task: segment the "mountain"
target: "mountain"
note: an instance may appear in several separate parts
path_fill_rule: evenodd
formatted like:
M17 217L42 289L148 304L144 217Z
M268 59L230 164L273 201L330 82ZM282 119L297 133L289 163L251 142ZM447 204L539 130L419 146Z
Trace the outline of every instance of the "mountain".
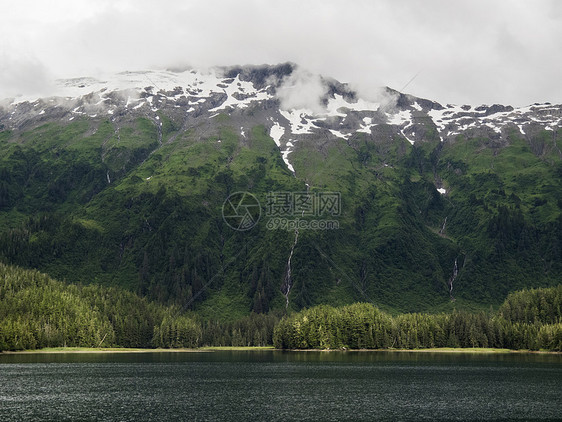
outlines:
M527 107L444 105L387 88L367 97L336 80L307 73L296 65L289 63L275 66L250 66L122 73L101 78L81 78L58 81L52 97L7 99L0 103L0 259L4 262L43 271L66 282L122 286L149 298L194 310L205 318L230 319L277 309L299 309L322 303L344 305L358 301L371 302L387 311L429 311L496 306L513 290L559 284L562 273L562 105L536 104Z

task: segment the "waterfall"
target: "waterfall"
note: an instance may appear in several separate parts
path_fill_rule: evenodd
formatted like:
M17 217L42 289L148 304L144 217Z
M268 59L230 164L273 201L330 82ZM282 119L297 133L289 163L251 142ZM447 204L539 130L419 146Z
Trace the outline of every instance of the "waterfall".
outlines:
M447 217L445 217L442 227L439 232L440 235L443 235L445 231L446 227L447 219Z
M298 242L298 237L299 235L298 226L295 230L295 235L293 244L290 251L289 257L287 263L287 268L284 282L282 288L282 292L286 298L286 310L289 305L289 295L293 284L292 279L292 265L291 263L295 248ZM308 194L310 185L306 182L306 188ZM302 217L304 217L304 209L302 212Z
M158 118L156 123L157 129L157 139L160 146L162 146L163 133L162 128L162 123Z
M453 283L457 277L458 273L458 259L456 258L454 262L453 272L451 277L450 278L448 283L449 287L449 290L450 298L453 302L455 299L452 293L453 291Z
M286 309L288 308L289 302L289 297L290 291L292 287L291 264L292 257L296 246L298 242L298 229L295 229L295 237L289 256L287 264L287 269L285 279L283 286L283 293L286 298Z

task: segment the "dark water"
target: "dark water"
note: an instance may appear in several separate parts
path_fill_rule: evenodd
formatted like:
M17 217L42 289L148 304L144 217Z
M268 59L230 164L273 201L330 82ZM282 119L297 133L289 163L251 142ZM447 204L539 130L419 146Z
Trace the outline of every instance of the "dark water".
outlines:
M562 355L495 354L491 355L370 352L293 352L261 351L241 352L223 351L190 353L62 354L0 355L0 421L239 421L442 420L562 420Z

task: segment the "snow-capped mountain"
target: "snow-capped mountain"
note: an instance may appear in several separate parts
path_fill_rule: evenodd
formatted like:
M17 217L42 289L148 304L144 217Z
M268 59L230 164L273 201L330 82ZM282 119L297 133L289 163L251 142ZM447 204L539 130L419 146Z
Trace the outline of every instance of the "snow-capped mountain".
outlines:
M120 121L142 116L147 117L161 128L161 112L182 123L183 127L203 131L208 130L210 122L221 113L228 113L237 119L242 137L252 125L259 123L266 125L289 169L294 172L291 156L296 144L311 139L349 138L360 135L373 138L400 136L412 144L427 141L437 135L441 141L453 142L461 135L468 137L483 136L501 142L514 131L519 136L526 138L543 130L554 132L562 126L562 105L536 104L520 108L501 105L444 105L388 89L382 90L376 101L365 99L346 84L306 73L291 64L275 66L257 66L216 68L201 70L124 72L97 79L89 77L58 80L52 97L46 98L23 98L7 99L0 103L0 130L24 130L52 120L67 122L82 118L111 121L118 125ZM316 88L308 98L310 84Z
M527 107L447 105L384 88L367 96L336 80L308 73L291 63L274 66L248 66L193 70L128 72L94 78L60 80L50 96L39 98L13 98L0 101L0 260L46 271L61 279L122 285L162 301L198 306L210 300L207 312L226 306L238 313L326 303L376 302L401 311L444 309L453 298L480 305L500 304L510 290L558 284L562 268L562 155L562 105L536 104ZM234 231L220 215L226 199L235 192L250 192L260 203L265 216L276 193L291 201L301 194L333 194L342 201L334 230L276 230L275 219L263 217L250 231ZM330 216L300 213L288 216L298 221ZM295 211L293 202L281 209Z

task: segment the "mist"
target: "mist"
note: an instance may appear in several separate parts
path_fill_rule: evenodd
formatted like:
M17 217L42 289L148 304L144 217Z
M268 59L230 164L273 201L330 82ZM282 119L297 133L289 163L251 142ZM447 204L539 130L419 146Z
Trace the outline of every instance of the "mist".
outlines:
M290 76L284 79L277 90L277 97L279 98L281 109L285 110L298 109L305 109L318 114L324 112L325 108L321 102L322 98L327 92L327 87L322 81L321 77L317 74L313 74L304 69L297 67Z
M378 92L383 85L444 103L468 104L501 103L519 106L537 102L562 103L562 85L558 80L562 67L562 56L559 52L559 41L562 37L562 8L556 0L450 2L445 0L413 1L346 2L337 0L299 2L292 0L275 3L257 0L163 1L156 3L145 0L127 0L90 2L83 0L61 0L54 4L31 0L14 3L0 0L7 11L0 32L0 97L46 91L55 78L97 75L110 72L192 66L196 67L293 62L311 73L331 77L361 88L362 92ZM287 102L298 101L287 92Z

